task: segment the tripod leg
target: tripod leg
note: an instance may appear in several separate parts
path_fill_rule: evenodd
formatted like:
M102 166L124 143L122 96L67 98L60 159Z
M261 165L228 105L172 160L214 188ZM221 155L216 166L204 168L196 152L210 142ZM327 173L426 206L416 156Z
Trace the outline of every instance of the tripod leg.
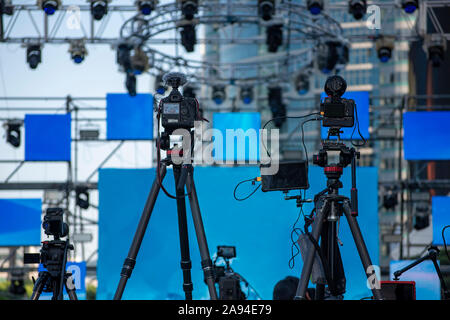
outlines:
M123 294L127 281L131 274L135 265L137 255L139 250L149 221L158 195L160 188L160 184L156 176L149 194L144 208L136 231L126 259L125 259L121 273L121 277L117 288L114 296L114 300L120 300ZM161 182L164 178L166 173L166 166L163 162L161 165L160 172Z
M306 292L315 259L316 249L312 244L310 250L306 253L306 257L303 265L300 279L298 285L295 298L294 299L298 300L302 300L306 299ZM312 232L312 237L318 242L322 229L324 217L326 217L326 213L328 212L330 204L326 199L321 209L318 211L313 223Z
M376 285L371 285L371 289L374 297L377 300L382 300L381 289L379 285L379 280L376 276L375 273L371 273L372 267L372 263L360 229L356 219L356 216L352 215L352 211L350 206L349 201L344 201L343 205L343 209L351 230L353 238L359 254L362 263L367 277L369 282L374 276L375 278Z
M39 300L39 298L46 284L49 279L49 275L47 272L43 271L44 272L39 272L39 275L34 285L33 290L31 296L31 300Z
M205 281L208 287L211 300L217 300L217 294L215 286L214 279L213 268L208 247L204 228L200 210L193 177L192 171L187 175L186 185L187 191L189 195L190 206L191 208L193 220L197 238L199 248L202 261L201 262L202 267L204 274Z
M191 265L189 245L188 232L186 210L186 205L184 197L184 184L182 189L176 188L177 202L178 221L179 235L180 244L181 262L181 267L183 274L183 289L185 293L185 300L192 300L192 296L193 286L191 278ZM180 177L180 167L174 165L173 169L175 181L175 186L178 186L178 182Z
M67 273L66 272L64 279L65 283L65 287L68 294L70 300L78 300L76 293L76 289L72 275L73 274Z

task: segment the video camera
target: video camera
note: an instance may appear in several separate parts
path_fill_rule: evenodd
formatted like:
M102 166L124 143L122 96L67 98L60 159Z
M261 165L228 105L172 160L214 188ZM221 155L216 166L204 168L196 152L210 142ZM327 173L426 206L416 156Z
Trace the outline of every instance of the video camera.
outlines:
M171 86L172 90L167 97L162 99L161 102L159 112L161 114L162 122L162 126L170 133L179 128L190 129L194 128L194 121L200 119L198 102L195 98L185 97L179 92L178 87L185 85L187 81L185 74L174 72L163 75L163 80L167 86Z
M342 98L340 97L345 93L347 86L347 82L341 77L336 75L328 78L326 81L324 89L328 97L321 103L320 108L321 115L323 116L322 125L324 127L333 127L337 128L346 127L354 127L354 118L355 104L354 100Z

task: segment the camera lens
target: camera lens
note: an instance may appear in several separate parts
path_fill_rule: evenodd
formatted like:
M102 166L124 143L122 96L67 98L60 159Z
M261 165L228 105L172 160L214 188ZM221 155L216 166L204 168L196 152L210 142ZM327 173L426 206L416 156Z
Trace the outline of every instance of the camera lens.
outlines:
M340 97L345 93L347 86L346 81L341 77L336 75L328 78L325 84L325 85L324 89L327 95L333 97Z

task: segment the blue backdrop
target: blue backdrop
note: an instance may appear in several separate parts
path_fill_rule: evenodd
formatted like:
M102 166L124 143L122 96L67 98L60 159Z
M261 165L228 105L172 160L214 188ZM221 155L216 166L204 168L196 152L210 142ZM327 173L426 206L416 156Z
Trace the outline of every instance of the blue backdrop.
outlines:
M433 245L443 245L442 231L445 226L450 224L450 197L446 196L433 196L432 199L432 215L433 237ZM446 228L444 235L448 245L450 242L450 228Z
M25 125L25 161L70 161L71 157L71 114L66 114L62 115L48 114L43 115L37 114L27 114L24 121Z
M107 104L106 108L107 116L107 140L149 140L153 138L153 96L150 94L138 94L133 97L127 94L109 93L106 97Z
M366 91L351 91L346 93L341 97L348 99L353 99L355 102L357 110L358 122L355 116L355 123L354 127L348 128L342 128L343 133L341 135L341 139L345 139L362 140L358 132L357 124L359 121L359 126L361 134L365 139L369 139L369 93ZM321 127L321 135L322 139L326 139L328 132L329 127ZM322 102L327 95L325 93L321 93L321 100ZM352 137L352 133L356 125L356 128Z
M405 159L410 160L446 160L450 159L450 143L447 142L450 140L450 132L448 129L448 125L450 122L450 112L446 111L434 112L406 112L404 115L404 149Z
M210 252L214 254L218 245L236 245L237 257L232 264L235 271L243 275L265 299L271 299L274 285L288 275L300 276L301 256L296 257L294 270L287 267L291 254L291 228L299 213L294 201L285 201L281 192L264 193L260 191L244 202L234 200L233 191L238 181L259 176L259 167L196 167L195 179ZM112 299L120 276L120 271L128 250L155 174L155 169L101 169L99 175L99 231L98 284L97 299ZM180 299L184 297L182 289L182 274L179 267L180 259L177 223L176 203L161 191L137 260L136 267L124 293L124 299ZM377 168L358 168L360 214L359 222L374 264L379 263L377 196ZM347 299L359 299L370 295L366 285L365 275L347 224L344 219L340 225L340 238L345 245L341 247L347 280ZM194 294L194 299L208 299L208 294L203 279L195 234L191 219L188 213ZM309 198L326 186L322 168L311 167L309 171L311 188L307 191ZM349 167L344 172L344 193L348 195L351 184ZM168 190L174 190L172 170L168 170L164 184ZM238 190L238 196L242 197L255 187L250 184ZM304 212L308 212L313 208L309 204Z
M0 246L23 246L40 245L41 237L41 222L42 204L41 199L0 199Z

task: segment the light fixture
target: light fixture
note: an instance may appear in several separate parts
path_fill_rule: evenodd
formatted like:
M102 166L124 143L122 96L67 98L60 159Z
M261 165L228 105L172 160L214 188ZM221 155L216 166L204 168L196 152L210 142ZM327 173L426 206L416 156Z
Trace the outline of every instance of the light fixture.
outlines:
M376 45L377 55L380 61L384 63L388 62L392 56L392 51L394 48L394 38L389 36L380 36L376 41Z
M162 95L166 92L167 88L163 80L163 74L158 74L155 78L155 82L154 86L155 90L158 94Z
M21 127L23 123L23 121L18 119L11 119L13 120L8 120L4 125L4 126L6 130L6 141L14 147L17 148L21 145Z
M55 12L61 5L61 1L59 0L38 0L37 5L48 15L53 15Z
M329 74L335 67L340 59L343 63L345 60L345 49L342 48L343 44L337 41L328 41L324 43L320 43L317 48L317 63L319 70L325 74ZM347 59L348 57L348 51L347 53Z
M353 17L357 20L359 20L363 18L365 14L367 9L367 5L366 0L349 0L349 13L353 15Z
M267 47L268 52L273 52L273 53L278 51L279 46L281 46L283 42L283 36L282 25L280 24L275 24L277 25L272 25L267 27L266 32L266 43L268 47L268 49Z
M273 121L276 127L280 128L286 120L286 107L283 102L282 95L282 88L279 86L268 87L268 103L272 113Z
M226 91L225 86L220 85L216 85L212 87L212 97L211 97L214 102L219 105L223 103L226 98Z
M188 52L192 52L194 51L194 47L197 42L196 35L195 25L191 24L187 24L189 25L184 25L181 29L180 33L181 35L181 43L186 50Z
M126 73L126 80L125 84L129 95L132 96L136 96L137 92L136 91L136 77L135 75L130 73Z
M418 7L418 1L416 0L401 0L401 5L404 10L407 14L411 14L415 12Z
M447 46L447 39L442 35L437 33L435 34L429 34L425 35L425 39L424 44L425 44L425 48L429 61L431 61L433 67L439 67L445 58L445 54Z
M91 13L94 19L96 20L100 20L104 17L103 16L107 14L108 8L108 4L109 0L91 0Z
M198 0L181 0L181 11L183 15L186 20L191 20L195 17L194 16L198 11Z
M11 0L0 0L0 15L5 14L10 16L13 15L14 11L14 7L12 4Z
M72 60L77 64L81 63L84 59L87 54L88 53L83 40L72 40L70 44L69 51Z
M275 0L258 0L258 11L259 15L262 19L266 21L271 20L273 16L275 13Z
M248 85L246 86L241 87L240 92L240 97L244 104L250 104L253 100L253 87Z
M116 60L118 64L122 67L124 72L128 72L131 71L131 52L132 46L126 42L122 42L118 44L117 49L117 53Z
M157 2L156 0L137 0L136 3L136 5L141 14L146 15L150 15L153 10L155 9Z
M324 7L324 3L323 0L307 0L307 8L310 12L311 14L316 15L320 14Z
M140 48L136 48L133 50L133 54L131 57L131 66L135 75L137 75L141 74L147 70L148 70L149 66L149 60L147 54Z
M303 95L307 93L308 93L310 87L309 76L306 72L300 72L295 78L295 88L298 94Z
M29 65L31 69L36 69L39 63L41 63L41 46L38 44L32 44L27 46L26 59L26 60Z
M75 189L76 195L76 203L80 208L84 209L88 209L90 205L89 202L89 195L88 188L86 187L77 186Z

